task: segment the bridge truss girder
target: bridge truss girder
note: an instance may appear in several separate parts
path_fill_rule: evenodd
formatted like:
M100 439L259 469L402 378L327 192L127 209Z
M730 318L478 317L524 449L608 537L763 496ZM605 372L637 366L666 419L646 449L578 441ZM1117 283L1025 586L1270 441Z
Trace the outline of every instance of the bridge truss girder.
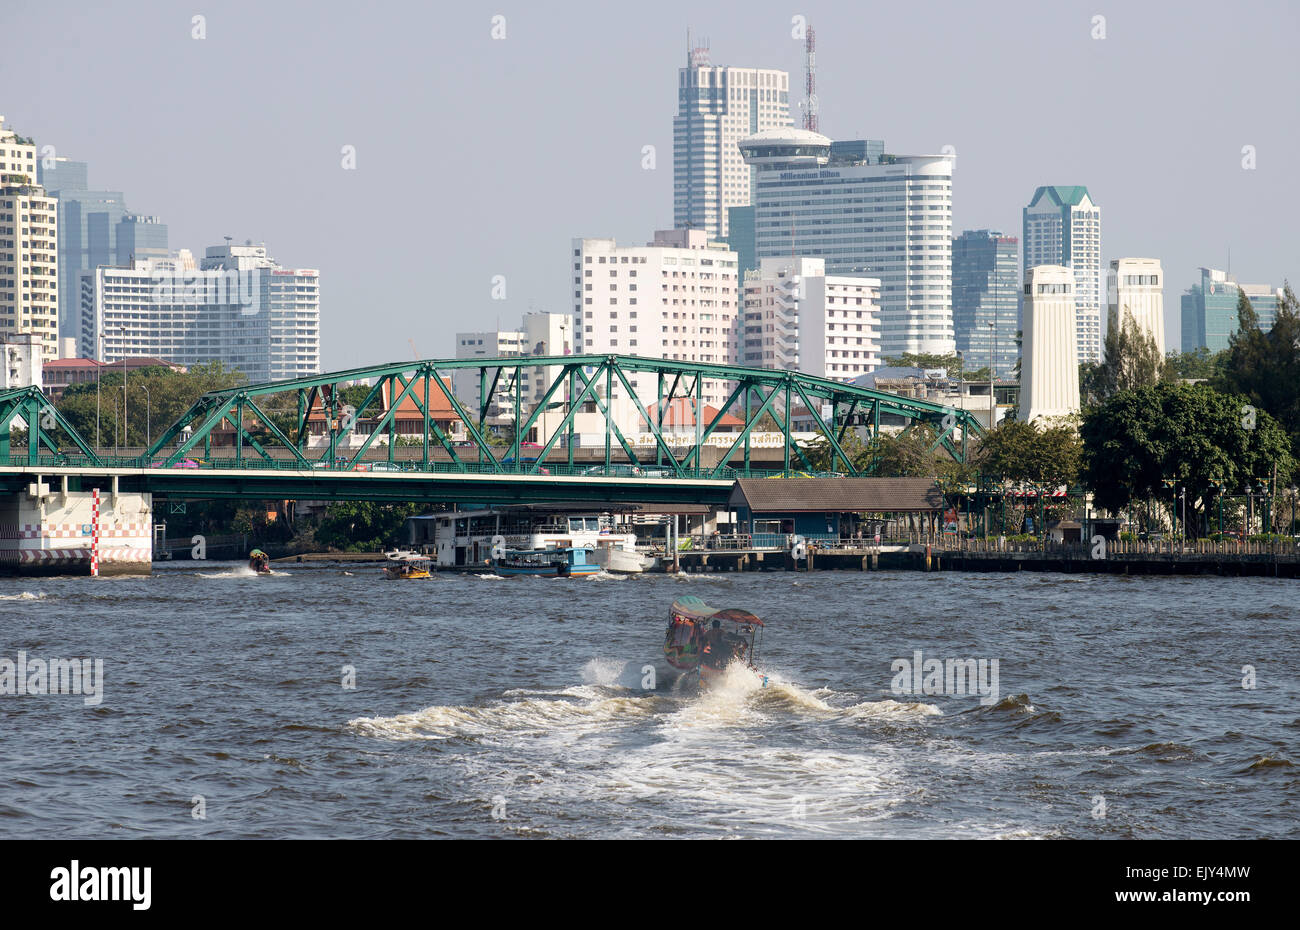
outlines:
M25 424L28 432L27 459L33 465L40 460L42 447L51 455L58 456L63 453L56 440L59 432L94 466L102 463L94 451L62 416L40 389L34 386L0 391L0 462L11 462L11 430L20 419Z
M395 415L403 400L410 399L423 418L421 463L428 469L434 448L445 452L453 470L510 474L539 474L562 439L572 466L576 416L590 403L604 419L604 466L615 465L618 447L632 466L656 465L667 468L674 477L722 477L737 455L749 469L752 432L769 415L784 437L782 474L813 469L806 452L794 438L791 420L795 404L801 405L826 441L831 455L831 470L857 476L862 471L842 446L846 432L853 425L865 426L872 437L879 435L882 412L935 427L935 445L963 462L968 437L983 431L970 412L791 371L613 355L571 355L427 360L373 366L285 381L244 386L205 394L152 444L146 459L175 465L201 443L210 454L212 434L226 424L233 428L236 461L242 462L246 447L254 455L273 460L269 447L278 445L302 468L320 462L358 464L384 431L390 463L396 439ZM340 415L339 385L363 380L375 382L353 419L365 415L377 400L391 399L360 448L340 456L339 438L353 426ZM505 381L513 409L513 436L504 450L494 450L483 425L504 373L513 372ZM651 449L640 449L622 432L610 400L618 390L627 394L651 438ZM469 436L469 446L459 450L432 418L433 390L441 393ZM477 370L480 396L475 418L442 378L461 370ZM729 413L743 423L714 466L702 467L703 450ZM665 414L676 401L693 409L694 437L680 453L682 434L665 432ZM549 409L563 413L535 456L522 457L522 443ZM523 371L556 371L531 410L522 390ZM706 417L701 388L706 379L728 384L727 402ZM318 450L306 451L312 412L323 414L328 441ZM633 388L638 374L656 378L656 407L651 410ZM296 394L296 414L267 412L270 396Z

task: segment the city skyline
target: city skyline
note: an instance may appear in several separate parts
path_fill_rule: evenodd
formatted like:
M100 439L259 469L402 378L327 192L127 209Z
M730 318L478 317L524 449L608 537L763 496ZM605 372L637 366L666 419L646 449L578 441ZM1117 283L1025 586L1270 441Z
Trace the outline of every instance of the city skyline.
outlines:
M322 311L322 366L331 369L403 357L409 337L431 358L454 355L454 333L534 311L567 309L568 281L558 269L575 235L634 241L672 224L672 120L686 28L709 40L714 65L783 70L791 74L791 116L798 121L803 52L786 7L756 3L743 18L671 2L631 41L602 8L578 3L567 13L504 10L505 39L492 39L494 9L347 11L309 17L311 41L301 42L303 11L227 4L206 14L203 39L192 38L194 11L168 3L145 3L127 19L111 10L85 9L70 19L60 5L0 12L0 27L47 40L15 47L2 64L5 125L68 158L91 163L96 179L166 220L173 241L274 241L285 264L317 266L330 276L332 296ZM1023 4L1002 6L996 16L951 5L939 11L806 10L807 22L817 28L821 131L835 138L886 138L894 152L956 151L952 228L1020 229L1019 212L1037 186L1084 183L1106 210L1102 261L1128 255L1159 257L1166 272L1166 333L1180 332L1177 295L1198 281L1199 267L1226 267L1240 280L1277 282L1294 277L1295 255L1283 206L1297 201L1298 180L1283 168L1296 140L1276 104L1300 83L1288 47L1297 13L1281 4L1250 4L1226 19L1208 5L1180 7L1176 18L1153 4L1107 14L1101 39L1090 7L1044 10ZM1191 54L1212 22L1220 60L1250 62L1250 68L1206 68ZM86 95L108 72L123 86L150 86L144 106L127 94ZM445 257L457 271L433 299L425 286L431 256ZM1008 71L991 110L988 84L965 78L992 60ZM384 236L373 235L375 197L404 201ZM440 142L451 129L477 141L473 158ZM871 36L914 34L925 29L924 55L907 42L869 42ZM906 74L906 95L881 92L890 74ZM582 87L582 105L567 105L559 87ZM1068 120L1045 120L1050 105L1067 106ZM1201 116L1214 111L1215 132L1203 133ZM349 321L364 316L368 326L349 333ZM1114 106L1118 99L1151 101L1145 106ZM491 299L497 276L507 299ZM352 145L356 170L341 167ZM567 142L581 134L582 158Z

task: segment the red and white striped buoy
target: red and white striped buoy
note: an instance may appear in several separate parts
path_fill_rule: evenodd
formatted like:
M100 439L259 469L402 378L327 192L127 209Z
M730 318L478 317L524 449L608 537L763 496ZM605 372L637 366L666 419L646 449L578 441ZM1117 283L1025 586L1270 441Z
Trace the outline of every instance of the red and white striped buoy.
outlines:
M99 489L95 487L92 491L92 517L91 526L92 530L91 547L90 572L92 577L99 577L99 550L100 528L100 502Z

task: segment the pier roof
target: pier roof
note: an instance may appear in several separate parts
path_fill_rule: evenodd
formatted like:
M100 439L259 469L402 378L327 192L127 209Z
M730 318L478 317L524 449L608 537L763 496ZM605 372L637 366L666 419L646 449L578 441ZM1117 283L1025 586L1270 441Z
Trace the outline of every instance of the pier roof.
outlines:
M797 478L737 479L728 502L730 507L745 507L754 513L845 512L922 512L940 510L944 505L943 495L933 480L924 478Z

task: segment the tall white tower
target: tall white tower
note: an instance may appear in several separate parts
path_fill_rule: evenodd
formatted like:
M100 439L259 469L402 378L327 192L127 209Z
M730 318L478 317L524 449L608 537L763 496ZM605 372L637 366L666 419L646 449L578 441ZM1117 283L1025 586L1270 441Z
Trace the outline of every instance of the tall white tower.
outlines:
M702 229L713 240L725 239L729 234L727 208L750 205L751 171L736 148L739 140L764 130L792 127L789 103L789 75L781 70L711 66L707 47L688 49L688 66L679 69L678 110L674 122L674 228Z
M1079 412L1080 406L1074 275L1072 269L1057 265L1029 268L1024 286L1022 374L1018 418L1029 423L1040 418L1049 419Z
M1123 258L1111 260L1108 278L1108 310L1116 315L1117 323L1122 326L1126 314L1132 317L1140 330L1153 338L1162 358L1166 352L1163 304L1163 275L1160 260L1145 258Z
M0 337L21 333L31 333L38 349L38 363L58 358L58 252L57 199L47 196L45 189L37 183L36 148L33 139L24 139L11 130L5 130L0 116L0 229L8 233L0 236L0 316Z

